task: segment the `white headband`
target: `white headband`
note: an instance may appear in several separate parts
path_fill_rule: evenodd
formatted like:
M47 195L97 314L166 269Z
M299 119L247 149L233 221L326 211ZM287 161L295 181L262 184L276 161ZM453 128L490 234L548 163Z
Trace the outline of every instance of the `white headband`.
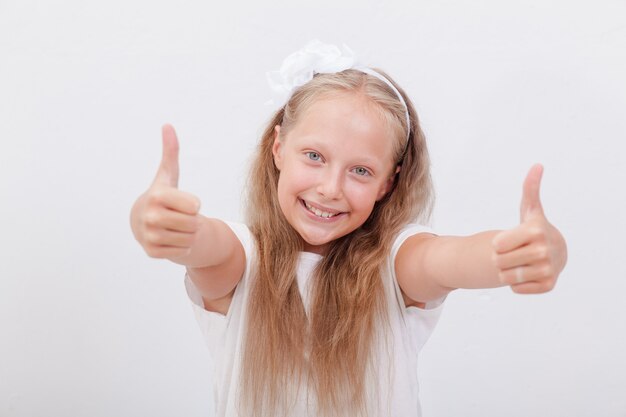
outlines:
M268 82L278 98L272 102L277 103L282 107L289 99L294 90L310 81L315 74L340 72L347 69L354 69L373 76L387 84L394 92L404 107L407 127L407 142L410 134L411 127L407 104L398 90L387 78L370 68L358 64L353 51L344 44L342 49L332 44L325 44L316 39L309 42L304 48L291 54L285 58L279 71L272 71L267 73Z

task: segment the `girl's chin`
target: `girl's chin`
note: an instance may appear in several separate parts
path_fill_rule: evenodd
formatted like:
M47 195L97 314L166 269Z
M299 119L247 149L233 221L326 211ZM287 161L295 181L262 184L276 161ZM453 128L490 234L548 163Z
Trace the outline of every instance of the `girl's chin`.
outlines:
M329 248L333 241L337 240L345 235L345 233L340 235L323 236L313 236L299 233L301 238L303 239L303 250L307 252L311 252L320 254L324 254Z

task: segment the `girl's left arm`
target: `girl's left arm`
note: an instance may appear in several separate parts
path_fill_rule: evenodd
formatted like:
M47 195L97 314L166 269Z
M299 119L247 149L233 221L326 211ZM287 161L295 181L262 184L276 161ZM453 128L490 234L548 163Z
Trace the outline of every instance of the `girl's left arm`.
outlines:
M543 211L539 195L540 183L543 170L542 165L534 165L525 179L519 226L505 231L488 231L465 237L419 234L405 240L396 257L395 264L398 283L405 295L413 301L425 302L440 298L456 288L489 288L509 285L515 293L540 293L551 291L567 261L567 245L559 230L549 223Z

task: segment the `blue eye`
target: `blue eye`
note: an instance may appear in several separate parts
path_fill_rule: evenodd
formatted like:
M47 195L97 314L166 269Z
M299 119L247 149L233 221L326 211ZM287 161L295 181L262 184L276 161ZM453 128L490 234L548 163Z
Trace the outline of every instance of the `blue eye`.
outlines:
M362 167L358 167L354 169L354 171L357 175L364 176L370 175L370 173L366 168Z
M308 151L310 152L306 152L307 157L312 160L314 161L318 161L322 158L321 157L317 152Z

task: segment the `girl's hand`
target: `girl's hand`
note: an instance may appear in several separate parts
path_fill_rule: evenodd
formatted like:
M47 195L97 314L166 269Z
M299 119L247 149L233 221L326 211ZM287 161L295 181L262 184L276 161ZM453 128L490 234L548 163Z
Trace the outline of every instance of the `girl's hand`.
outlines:
M498 270L501 282L510 285L513 291L517 293L542 293L552 290L556 283L558 275L564 268L567 258L567 249L565 241L561 234L545 217L540 200L540 183L543 171L543 167L538 163L531 168L525 180L521 205L521 224L513 229L501 232L495 236L492 243L493 247L493 262Z
M189 254L194 241L200 224L200 200L191 194L178 190L179 167L178 162L179 146L175 131L171 125L163 125L162 130L163 153L161 162L155 178L149 189L136 200L131 211L131 226L134 236L150 257L172 259L181 257Z

